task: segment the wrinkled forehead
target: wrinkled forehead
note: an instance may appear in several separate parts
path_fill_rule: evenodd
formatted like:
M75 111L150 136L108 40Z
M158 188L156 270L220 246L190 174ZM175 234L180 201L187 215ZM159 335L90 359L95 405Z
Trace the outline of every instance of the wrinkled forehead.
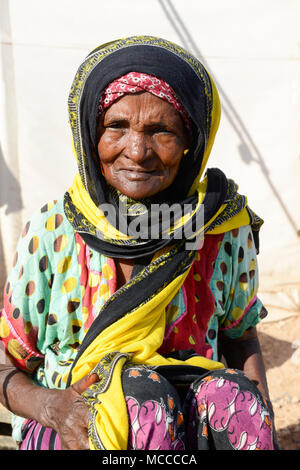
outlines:
M129 123L137 128L153 129L161 126L180 131L188 136L189 134L181 115L172 104L148 92L143 91L135 94L126 94L119 98L106 108L99 118L99 129L103 124L112 123Z
M81 100L82 107L87 103L92 113L100 98L103 91L108 84L121 76L133 71L159 76L170 85L184 106L196 126L202 130L203 136L207 138L209 131L209 121L211 105L210 101L211 95L210 79L205 69L197 59L181 50L181 53L175 49L151 45L140 44L124 46L102 54L101 49L90 54L83 65L83 71L89 62L95 63L83 84Z

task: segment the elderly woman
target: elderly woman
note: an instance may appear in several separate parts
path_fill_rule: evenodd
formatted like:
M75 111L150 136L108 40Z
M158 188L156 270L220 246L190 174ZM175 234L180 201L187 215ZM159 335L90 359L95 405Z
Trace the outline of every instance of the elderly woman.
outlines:
M258 279L256 256L259 228L262 222L247 206L246 198L237 193L237 186L218 169L205 169L220 119L219 98L213 80L200 62L181 47L160 38L140 36L113 41L92 51L79 68L69 94L69 112L74 151L79 169L72 186L63 197L42 207L25 226L5 288L4 307L1 313L0 336L6 359L1 367L0 401L13 413L13 436L22 449L274 449L273 417L255 325L267 314L256 294Z

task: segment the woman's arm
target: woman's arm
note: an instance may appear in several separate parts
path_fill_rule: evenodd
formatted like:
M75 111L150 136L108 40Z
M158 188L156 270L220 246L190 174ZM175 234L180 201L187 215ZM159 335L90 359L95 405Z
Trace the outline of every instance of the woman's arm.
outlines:
M220 344L223 356L225 357L228 367L235 368L243 371L251 381L252 380L259 390L266 401L269 411L273 420L274 420L274 413L271 401L270 400L265 368L257 332L255 326L245 331L242 337L235 339L227 338L222 331L220 337ZM274 448L278 450L279 448L275 427L274 426L273 431Z
M228 337L222 332L220 332L220 341L221 351L226 360L227 366L241 370L246 374L249 379L253 381L262 394L265 399L270 403L269 393L268 388L265 369L259 341L255 327L246 330L242 337L234 339Z
M59 434L61 441L62 449L68 450L82 450L89 449L88 437L87 428L88 430L89 413L88 408L81 396L81 393L98 380L96 375L87 376L65 390L52 389L48 389L41 387L34 383L29 375L21 371L10 364L0 364L0 402L13 413L28 419L32 419L37 421L44 426L52 428Z
M31 378L33 370L43 362L44 358L43 350L47 335L47 328L53 328L47 321L48 314L51 310L50 302L55 288L55 282L59 283L60 275L56 277L57 269L57 263L61 259L53 249L53 242L65 233L65 227L63 223L54 231L50 231L45 228L48 218L57 213L62 213L61 202L46 211L36 211L26 225L18 242L15 259L11 269L4 289L3 308L0 312L0 402L13 413L24 418L36 420L43 426L52 428L59 434L63 449L89 449L87 431L89 416L89 410L81 396L82 392L97 380L97 376L86 377L65 390L50 389L37 385ZM77 253L74 240L69 239L69 254L73 256L73 265L76 266ZM36 237L36 228L39 227L38 238L39 242L33 251L29 248ZM33 287L34 295L28 291L28 286ZM38 307L38 299L42 299L42 308ZM58 285L59 291L62 285Z

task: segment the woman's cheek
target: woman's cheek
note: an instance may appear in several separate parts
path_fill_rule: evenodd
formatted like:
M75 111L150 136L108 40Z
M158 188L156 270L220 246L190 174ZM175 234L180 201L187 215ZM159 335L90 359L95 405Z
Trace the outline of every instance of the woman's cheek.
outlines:
M168 149L168 151L161 152L160 155L160 159L163 164L164 167L170 169L170 170L177 169L179 166L182 158L183 152L177 150L179 149L175 147Z
M113 161L120 152L122 148L122 143L123 139L122 137L116 138L116 136L105 136L105 138L101 138L99 143L98 146L98 153L100 157L103 162L108 162Z
M152 142L152 147L156 154L160 156L161 161L167 166L175 166L181 161L183 154L184 149L184 145L180 139L172 138L165 138L161 137L156 139L157 140Z

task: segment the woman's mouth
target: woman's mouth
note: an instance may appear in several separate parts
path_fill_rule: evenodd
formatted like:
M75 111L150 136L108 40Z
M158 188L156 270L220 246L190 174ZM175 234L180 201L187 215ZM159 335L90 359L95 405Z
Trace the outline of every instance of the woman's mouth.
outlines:
M148 180L152 176L156 175L156 171L155 170L151 171L147 170L132 168L126 168L119 170L125 177L127 179L131 181L144 181Z

